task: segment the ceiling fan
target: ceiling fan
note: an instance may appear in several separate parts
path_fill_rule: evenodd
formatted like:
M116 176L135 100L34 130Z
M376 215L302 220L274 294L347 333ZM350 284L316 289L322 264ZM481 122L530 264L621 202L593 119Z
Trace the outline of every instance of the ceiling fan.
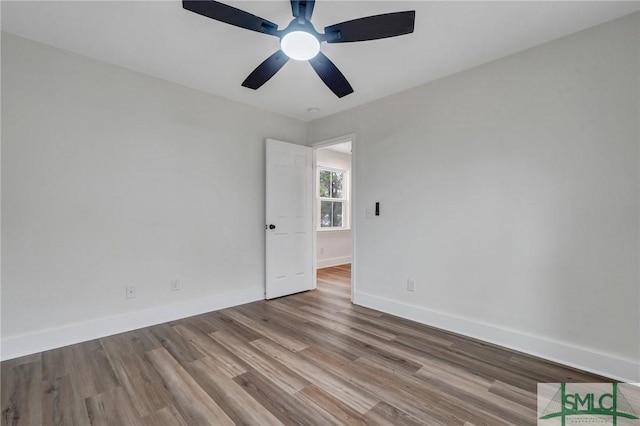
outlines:
M276 24L244 11L214 0L183 0L183 7L188 10L228 24L280 38L280 49L259 65L243 82L242 86L253 89L258 89L279 71L289 59L307 60L318 75L334 94L340 98L352 93L353 89L345 77L339 70L320 50L320 43L325 41L329 43L339 43L365 41L397 36L412 33L414 29L415 11L407 11L375 15L347 21L325 27L323 33L317 32L311 22L315 0L291 0L291 7L294 18L285 29L279 30Z

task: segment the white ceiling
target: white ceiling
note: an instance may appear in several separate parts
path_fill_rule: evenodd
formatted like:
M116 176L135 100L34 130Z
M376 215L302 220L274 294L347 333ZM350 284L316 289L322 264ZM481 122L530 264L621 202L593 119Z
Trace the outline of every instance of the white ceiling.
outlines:
M345 143L341 143L330 145L319 149L324 149L344 154L351 155L352 153L352 149L351 142L343 142Z
M328 25L365 16L403 10L416 10L415 32L410 35L368 42L322 45L322 51L337 65L353 86L355 93L339 99L323 84L307 62L290 61L273 78L257 91L241 87L241 83L254 68L280 47L278 38L227 25L184 10L181 1L2 1L2 30L17 35L230 99L307 121L348 109L543 43L639 10L640 1L565 2L397 1L353 1L317 0L312 21L319 32ZM225 1L230 4L285 27L292 20L289 1ZM313 107L321 111L308 112Z

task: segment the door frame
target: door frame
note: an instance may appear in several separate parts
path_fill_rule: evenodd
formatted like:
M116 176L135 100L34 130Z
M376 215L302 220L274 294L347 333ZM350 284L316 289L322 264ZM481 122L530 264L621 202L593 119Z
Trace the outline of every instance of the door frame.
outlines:
M356 133L332 138L313 143L309 145L313 150L312 162L313 178L313 213L312 212L314 226L312 250L313 268L313 288L317 287L317 237L318 207L316 194L318 190L317 185L317 150L320 148L325 148L329 146L350 141L352 146L351 161L351 170L349 174L349 207L351 234L351 248L352 252L351 269L351 303L353 301L356 285L356 228L357 224L356 213L357 212L356 201Z

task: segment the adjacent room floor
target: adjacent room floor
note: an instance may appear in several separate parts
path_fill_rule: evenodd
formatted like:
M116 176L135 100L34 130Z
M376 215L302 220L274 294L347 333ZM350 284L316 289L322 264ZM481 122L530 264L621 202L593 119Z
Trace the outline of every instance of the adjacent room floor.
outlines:
M318 270L318 289L270 301L262 301L2 362L2 425L216 425L323 424L536 425L536 387L538 382L608 381L599 377L350 304L350 266L346 265Z

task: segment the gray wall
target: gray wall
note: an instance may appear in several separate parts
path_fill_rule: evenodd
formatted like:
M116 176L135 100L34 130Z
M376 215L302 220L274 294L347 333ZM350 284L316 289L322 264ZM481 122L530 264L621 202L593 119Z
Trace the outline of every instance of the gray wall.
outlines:
M640 14L634 14L570 36L310 124L309 143L355 132L356 231L356 302L583 367L640 380L639 215L639 84ZM367 219L364 211L381 201L381 218ZM405 290L408 277L417 279L416 294Z
M306 123L220 98L14 36L2 34L2 336L5 343L25 334L98 321L87 328L66 330L71 338L116 331L98 320L146 311L146 322L166 320L160 309L181 317L206 308L202 301L210 301L209 308L219 306L226 297L230 304L263 297L264 274L264 138L305 143ZM125 288L129 284L137 285L137 299L125 301ZM170 292L171 279L181 279L182 291ZM135 325L138 317L122 317Z

